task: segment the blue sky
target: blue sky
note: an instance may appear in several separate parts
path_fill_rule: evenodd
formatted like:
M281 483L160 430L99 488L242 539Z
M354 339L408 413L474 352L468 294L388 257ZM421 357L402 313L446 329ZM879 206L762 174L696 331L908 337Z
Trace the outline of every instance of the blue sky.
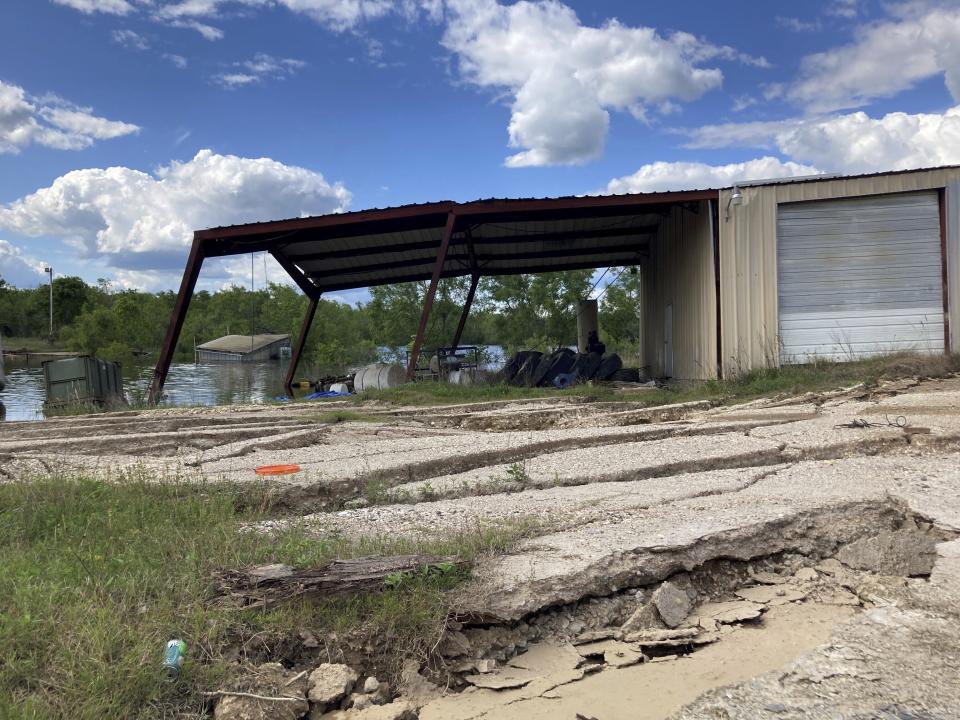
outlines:
M0 276L25 287L42 281L41 268L151 290L177 286L192 229L213 225L434 200L642 191L729 185L738 180L828 172L864 172L960 163L960 6L936 0L787 0L659 3L619 0L516 2L489 0L3 0L0 23ZM220 263L205 270L203 281L209 287L250 280L246 261ZM279 281L281 271L268 265L267 277Z

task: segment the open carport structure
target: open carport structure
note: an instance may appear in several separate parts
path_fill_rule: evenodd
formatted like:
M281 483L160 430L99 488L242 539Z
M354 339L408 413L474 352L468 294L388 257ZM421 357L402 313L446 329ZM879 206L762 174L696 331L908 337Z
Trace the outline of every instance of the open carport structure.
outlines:
M691 285L671 310L677 337L693 337L691 322L715 334L715 307L714 265L718 193L717 189L626 195L534 199L486 200L464 203L450 201L215 228L196 231L173 314L155 370L150 393L151 402L158 401L204 259L268 251L310 300L285 381L289 391L319 299L324 293L403 282L430 281L407 372L415 368L440 278L472 276L469 295L451 344L458 344L480 277L631 265L649 266L652 261ZM716 355L702 358L709 377L716 373ZM694 340L699 350L702 338L698 332Z
M845 360L902 350L936 353L960 351L960 166L841 177L822 176L743 183L729 188L625 195L435 203L217 228L196 232L174 311L151 386L151 400L158 400L203 259L255 252L269 251L311 300L287 375L288 390L319 300L324 293L399 282L430 281L408 369L415 368L439 279L470 275L474 281L451 344L458 344L480 276L640 265L641 364L654 376L699 381L752 369L821 358Z

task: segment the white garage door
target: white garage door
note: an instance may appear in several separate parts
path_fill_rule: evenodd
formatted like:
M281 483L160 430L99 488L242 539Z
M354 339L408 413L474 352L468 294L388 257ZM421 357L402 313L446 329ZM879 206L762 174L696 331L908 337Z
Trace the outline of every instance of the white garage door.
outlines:
M778 206L777 247L780 351L782 363L806 362L817 358L846 360L904 350L941 353L944 348L942 269L938 198L936 191L848 199L782 204Z

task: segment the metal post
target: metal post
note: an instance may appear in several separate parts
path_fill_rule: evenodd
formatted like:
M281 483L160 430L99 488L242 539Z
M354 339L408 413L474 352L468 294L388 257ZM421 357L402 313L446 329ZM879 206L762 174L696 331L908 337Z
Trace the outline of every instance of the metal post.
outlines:
M284 383L284 388L291 398L293 397L292 386L293 378L300 360L316 311L319 300L319 296L311 296L307 310L305 314L299 338L291 356L290 365L287 372Z
M452 347L456 348L459 344L475 295L479 279L479 275L473 274L471 284L464 306L452 343Z
M51 344L54 338L53 329L53 267L45 267L44 270L49 276L49 325L48 340Z
M176 346L203 261L202 241L195 237L191 249L171 318L154 373L149 392L148 402L155 405L160 399L163 387Z
M432 308L437 288L456 221L456 215L451 211L448 216L429 287L425 300L420 322L415 340L410 355L407 372L407 381L412 380L422 346L427 324Z

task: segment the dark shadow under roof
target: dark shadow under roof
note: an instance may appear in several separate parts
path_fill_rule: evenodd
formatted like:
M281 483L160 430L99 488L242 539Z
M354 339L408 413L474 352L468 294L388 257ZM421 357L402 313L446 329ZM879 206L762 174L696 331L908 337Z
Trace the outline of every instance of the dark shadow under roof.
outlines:
M498 199L459 203L448 201L216 228L195 232L195 240L201 242L204 258L269 251L308 295L387 284L431 279L449 217L454 215L454 226L441 277L454 277L475 274L485 276L594 268L635 264L673 207L718 198L718 189L656 193L540 199Z

